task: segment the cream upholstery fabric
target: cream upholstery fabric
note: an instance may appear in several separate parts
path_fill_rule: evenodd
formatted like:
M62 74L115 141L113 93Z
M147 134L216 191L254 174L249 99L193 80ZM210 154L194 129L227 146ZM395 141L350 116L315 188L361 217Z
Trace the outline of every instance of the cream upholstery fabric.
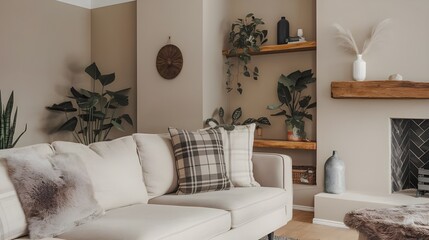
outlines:
M260 184L254 179L253 170L252 156L253 152L253 147L254 135L256 124L252 124L248 125L240 126L235 126L234 131L223 131L223 141L225 161L226 165L227 165L228 177L234 186L235 187L251 187L260 186Z
M136 145L132 137L130 136L111 141L95 143L88 146L80 144L68 142L54 142L52 145L57 153L74 153L80 156L87 169L93 185L96 199L102 207L106 210L112 209L139 203L147 203L147 195L146 188L143 181L143 177L136 149Z
M177 190L177 174L175 164L175 160L172 148L171 140L169 134L134 134L133 137L137 145L137 149L143 171L144 181L150 198L151 198L173 192Z
M268 153L253 153L254 175L256 179L262 186L266 187L270 187L281 188L287 191L287 209L288 221L292 219L293 196L292 166L292 160L289 156L285 155Z
M13 185L8 176L6 164L6 157L12 154L33 153L42 156L48 156L53 155L53 150L49 144L40 144L27 147L4 150L0 150L0 239L4 240L14 239L27 233L27 226L25 216L18 198L13 186Z
M167 240L185 240L196 239L200 240L209 239L226 232L230 229L230 217L228 212L216 209L199 208L191 207L166 206L146 204L139 204L109 211L101 218L93 222L80 226L69 232L57 237L72 240Z
M213 208L226 210L231 213L232 223L232 227L236 228L261 216L275 210L286 206L287 200L287 195L285 190L277 188L270 188L256 187L250 188L236 188L226 191L211 192L194 194L195 195L176 195L170 194L151 199L148 203L153 204L174 205L183 206L192 206Z

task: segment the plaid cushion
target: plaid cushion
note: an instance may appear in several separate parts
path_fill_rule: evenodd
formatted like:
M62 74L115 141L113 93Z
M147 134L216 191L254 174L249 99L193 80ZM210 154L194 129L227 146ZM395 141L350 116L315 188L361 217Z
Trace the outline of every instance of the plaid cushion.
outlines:
M224 190L230 189L231 185L227 175L226 167L224 157L221 129L213 129L201 130L197 132L191 132L169 128L176 162L176 167L178 175L178 189L177 194L193 194L201 192Z

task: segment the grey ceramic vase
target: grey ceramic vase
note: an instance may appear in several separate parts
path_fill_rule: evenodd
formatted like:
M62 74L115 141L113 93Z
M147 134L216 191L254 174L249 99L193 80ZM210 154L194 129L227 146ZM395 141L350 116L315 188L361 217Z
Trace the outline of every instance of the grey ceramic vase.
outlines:
M345 191L345 165L343 161L339 158L336 151L334 151L332 156L326 161L324 169L325 177L325 192L328 193L337 194L344 193Z

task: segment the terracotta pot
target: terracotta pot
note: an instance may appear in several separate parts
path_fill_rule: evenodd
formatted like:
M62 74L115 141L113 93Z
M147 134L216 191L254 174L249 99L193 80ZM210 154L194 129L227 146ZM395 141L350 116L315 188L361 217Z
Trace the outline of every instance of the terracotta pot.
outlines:
M304 123L303 121L297 122L294 125L293 121L287 120L286 119L287 133L287 140L290 141L302 141L304 140L306 136L304 129Z

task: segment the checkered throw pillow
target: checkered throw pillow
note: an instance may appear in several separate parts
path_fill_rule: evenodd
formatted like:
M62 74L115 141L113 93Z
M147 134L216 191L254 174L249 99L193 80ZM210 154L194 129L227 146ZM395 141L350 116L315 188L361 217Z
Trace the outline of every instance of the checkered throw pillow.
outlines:
M178 189L177 194L193 194L203 192L223 190L227 190L231 188L231 184L227 176L226 167L224 157L221 129L213 129L201 130L197 132L188 132L188 131L169 128L176 162L176 167L178 175Z

